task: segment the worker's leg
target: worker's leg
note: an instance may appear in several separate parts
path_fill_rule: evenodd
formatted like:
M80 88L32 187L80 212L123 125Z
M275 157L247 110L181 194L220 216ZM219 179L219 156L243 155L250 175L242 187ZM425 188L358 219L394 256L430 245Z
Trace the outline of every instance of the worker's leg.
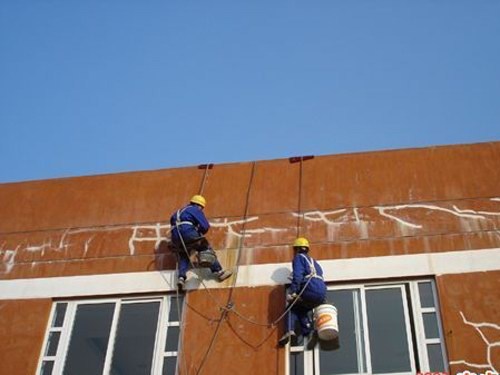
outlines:
M185 254L181 253L179 254L178 265L178 278L182 278L186 279L186 275L190 265L189 257Z
M298 321L299 321L301 329L302 334L304 337L309 335L312 331L314 329L312 319L311 321L310 313L311 309L307 307L300 304L297 304L293 309Z
M292 307L292 310L288 311L284 318L285 328L285 332L279 341L279 345L282 346L286 345L291 339L292 337L296 336L295 331L294 331L297 320L297 316L294 312Z
M215 256L215 260L210 267L210 270L215 274L216 274L219 281L222 281L228 278L232 275L232 272L228 270L223 270L222 266L221 265L216 256L215 252L210 245L208 241L205 237L201 237L197 245L197 251L203 251L208 249L212 250L212 251Z

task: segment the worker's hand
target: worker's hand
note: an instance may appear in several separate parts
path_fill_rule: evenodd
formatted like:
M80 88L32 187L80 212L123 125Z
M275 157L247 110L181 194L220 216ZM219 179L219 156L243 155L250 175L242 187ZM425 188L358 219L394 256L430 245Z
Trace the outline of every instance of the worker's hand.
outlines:
M288 301L286 302L291 302L295 300L297 298L297 294L295 293L291 293L293 294L287 294L286 300Z

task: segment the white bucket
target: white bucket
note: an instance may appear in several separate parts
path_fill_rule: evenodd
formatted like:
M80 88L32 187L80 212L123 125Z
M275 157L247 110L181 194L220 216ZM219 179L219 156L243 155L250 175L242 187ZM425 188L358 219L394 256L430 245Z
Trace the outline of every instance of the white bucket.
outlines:
M319 339L327 341L332 340L338 337L338 331L339 333L338 324L337 309L333 305L327 304L322 304L314 309L314 315L315 327L318 333Z

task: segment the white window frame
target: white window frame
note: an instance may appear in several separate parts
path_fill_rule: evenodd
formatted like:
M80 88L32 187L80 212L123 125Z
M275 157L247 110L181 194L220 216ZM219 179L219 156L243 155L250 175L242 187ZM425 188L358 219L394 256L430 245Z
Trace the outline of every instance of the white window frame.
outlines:
M168 321L170 310L172 297L181 297L175 295L159 296L121 297L93 299L69 300L54 301L51 310L38 364L36 375L41 375L43 361L54 361L54 365L52 375L58 375L62 374L65 364L69 347L69 343L75 320L76 313L78 306L83 305L114 303L114 311L110 329L109 340L103 370L103 374L109 374L113 355L117 328L120 317L121 307L127 304L133 304L159 302L159 309L152 363L151 370L151 374L161 374L164 360L165 357L177 357L177 366L179 366L179 355L178 351L170 352L165 352L165 348L168 331L168 327L173 326L181 327L180 321L172 322ZM45 354L49 343L48 340L51 332L60 332L59 342L55 356L46 356ZM52 327L53 322L56 314L56 308L58 303L66 303L67 305L64 320L62 327ZM180 348L182 331L179 334L179 344L178 348ZM182 316L178 317L182 320Z
M378 373L373 375L413 375L417 372L414 354L413 331L415 332L416 348L421 372L429 372L429 368L427 348L427 344L440 344L445 366L448 366L442 326L441 321L435 280L428 278L416 280L401 280L381 282L373 282L328 286L328 290L359 290L360 307L356 294L353 292L353 305L355 316L356 333L360 330L362 324L364 328L363 335L363 346L357 345L358 365L367 371L341 375L372 375L371 360L371 352L370 348L368 318L366 303L366 291L381 289L400 289L403 306L411 370L407 372L380 374ZM303 352L304 360L304 375L320 374L320 359L318 345L312 350L305 350L305 342L303 345L292 347L288 343L285 367L286 374L290 375L290 352ZM423 314L431 312L435 313L438 322L439 338L429 339L425 337ZM432 288L434 303L434 308L422 308L418 286L421 283L430 283ZM411 312L408 305L407 284L411 303ZM410 313L414 323L412 328ZM342 327L339 327L340 335L342 335ZM361 312L361 321L359 317L358 312ZM358 334L355 339L358 340Z

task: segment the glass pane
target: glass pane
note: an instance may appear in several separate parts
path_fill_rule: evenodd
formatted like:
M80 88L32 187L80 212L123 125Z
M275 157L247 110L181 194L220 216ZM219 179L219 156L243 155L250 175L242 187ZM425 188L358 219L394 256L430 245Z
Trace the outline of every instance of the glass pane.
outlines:
M102 374L109 338L110 329L115 305L114 303L106 303L104 304L91 304L78 306L75 318L65 366L63 374L68 375L75 375Z
M437 372L445 372L445 368L442 351L441 348L441 344L430 344L426 346L428 347L427 348L429 360L430 371Z
M167 338L166 342L165 351L169 352L170 351L174 352L177 351L178 347L180 328L179 326L169 326L167 330Z
M60 332L51 332L49 335L46 352L45 355L48 356L55 356L57 352L58 345L60 337Z
M180 316L182 316L183 298L181 295L179 298L175 297L171 297L170 300L170 308L168 320L170 322L175 322L180 321Z
M430 307L434 307L434 300L433 295L432 286L430 282L421 282L423 283L418 283L419 292L421 303L421 307L423 308Z
M424 313L423 316L424 325L425 333L425 337L428 339L435 338L439 338L439 331L438 326L437 317L436 313Z
M177 357L165 357L163 366L162 375L175 375L176 373Z
M67 303L57 303L56 306L55 312L52 324L52 327L62 327L64 320L67 308Z
M152 361L157 329L160 302L153 302L149 303L145 303L123 304L121 308L114 348L111 370L111 375L148 375L151 373Z
M52 375L54 365L54 361L43 361L42 365L41 374L42 375Z
M303 352L292 352L294 353L290 353L290 375L303 375L304 373L304 357Z
M359 290L340 290L338 291L329 291L327 297L337 308L338 314L338 323L340 332L339 337L339 349L332 351L320 351L320 374L340 374L364 372L364 367L363 336L359 306Z
M371 356L373 373L385 373L411 371L408 343L402 295L402 290L398 288L366 290L366 298Z

